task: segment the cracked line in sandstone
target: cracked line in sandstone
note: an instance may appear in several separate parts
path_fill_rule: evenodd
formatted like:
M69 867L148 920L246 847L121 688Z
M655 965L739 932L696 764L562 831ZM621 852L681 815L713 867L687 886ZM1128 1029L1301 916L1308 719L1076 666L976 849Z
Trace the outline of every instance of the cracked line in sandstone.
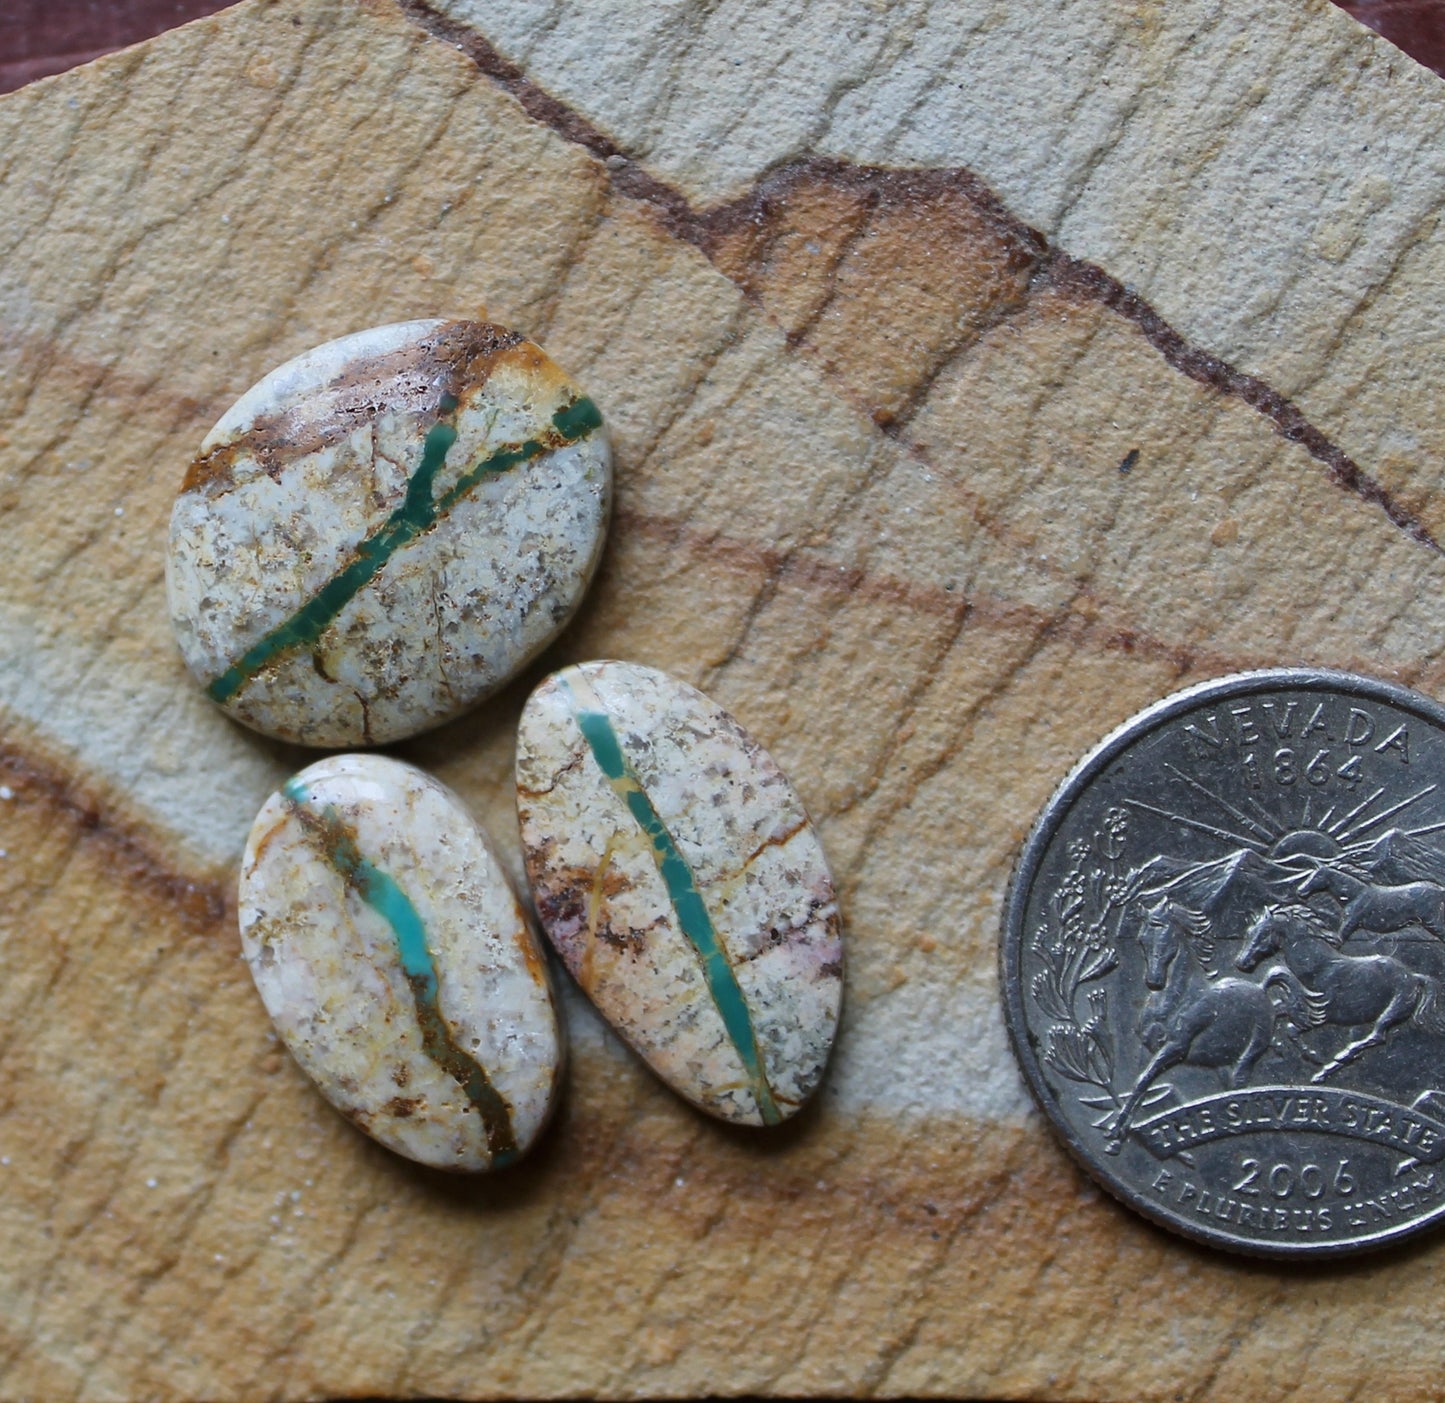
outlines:
M1222 650L1176 643L1139 628L1122 628L1092 614L1071 611L1082 601L1076 591L1047 608L977 589L965 593L829 560L806 548L785 552L690 525L686 518L644 514L623 509L613 518L617 529L709 562L713 566L746 577L759 573L768 577L776 594L791 587L877 602L948 618L965 602L969 609L969 627L1000 633L1016 633L1050 627L1054 637L1105 653L1119 653L1165 661L1181 676L1197 670L1234 671L1267 664L1273 654ZM1357 670L1370 670L1365 654L1338 661ZM716 665L707 675L716 680Z
M91 294L69 308L51 330L49 339L56 345L67 338L72 328L92 316L108 294L111 285L139 248L158 231L178 223L210 193L221 193L223 184L213 184L210 192L205 192L157 219L144 220L116 246L109 250L106 263L91 278ZM162 133L149 148L132 158L124 174L122 191L143 190L152 176L152 158L164 145L165 137ZM268 104L246 150L264 141L285 105L283 100ZM298 57L296 72L304 65L317 36L308 30ZM123 81L114 87L116 108L123 104L127 86ZM97 383L90 388L92 396L99 388L110 368L101 366ZM58 197L39 228L48 225L60 205ZM137 71L147 59L147 52L140 49L133 72ZM56 180L57 191L66 192L71 188L65 181ZM109 117L114 108L101 116Z
M221 1128L221 1138L216 1146L218 1163L208 1179L193 1196L182 1219L181 1249L157 1281L181 1263L185 1247L206 1216L214 1199L225 1187L230 1168L229 1149L246 1129L269 1092L269 1087L263 1086L252 1094L240 1110L231 1114ZM97 1352L83 1372L77 1391L77 1397L85 1397L93 1379L124 1351L123 1334L142 1310L143 1298L137 1298L114 1316ZM189 1317L183 1338L189 1339L202 1327L207 1314L198 1313ZM142 1367L147 1370L165 1347L159 1345L145 1356ZM237 1269L243 1272L260 1252L257 1248ZM88 1228L101 1219L98 1208L82 1228ZM124 1188L123 1181L116 1188Z
M389 1210L389 1199L383 1194L351 1206L341 1232L333 1235L333 1243L324 1253L310 1257L300 1283L300 1293L307 1302L306 1311L296 1317L288 1330L277 1332L265 1354L258 1360L253 1379L271 1379L284 1373L288 1357L320 1330L318 1322L331 1305L341 1284L338 1269L360 1242L363 1228L374 1217ZM173 1340L161 1336L144 1362L152 1379L160 1373L159 1365L173 1347Z
M1042 248L1041 277L1081 301L1097 303L1131 323L1174 370L1222 394L1241 401L1270 421L1283 439L1298 444L1325 467L1329 482L1378 509L1398 530L1436 553L1445 553L1425 522L1306 418L1295 403L1259 377L1248 374L1184 338L1150 304L1098 266L1072 257L1020 220L968 169L953 166L926 173L955 182L988 223ZM718 232L745 214L758 212L772 185L801 171L832 180L863 177L883 182L925 172L853 164L839 159L807 155L775 167L739 199L700 212L682 192L645 170L607 134L534 81L496 49L480 32L435 10L424 0L395 0L404 15L432 36L461 50L486 77L517 101L529 116L602 161L615 189L630 199L653 206L666 229L716 261Z
M560 1289L563 1301L571 1299L571 1287L565 1276L576 1266L579 1250L585 1255L587 1240L604 1214L610 1184L628 1178L629 1160L637 1158L630 1141L656 1107L656 1097L662 1093L636 1057L632 1055L630 1094L618 1115L615 1100L612 1120L604 1134L578 1155L578 1160L594 1166L579 1202L565 1203L560 1199L546 1230L545 1250L536 1252L519 1277L513 1292L521 1299L511 1321L502 1327L495 1342L496 1355L509 1348L514 1358L527 1359L553 1323L550 1306ZM576 1125L570 1133L579 1135Z

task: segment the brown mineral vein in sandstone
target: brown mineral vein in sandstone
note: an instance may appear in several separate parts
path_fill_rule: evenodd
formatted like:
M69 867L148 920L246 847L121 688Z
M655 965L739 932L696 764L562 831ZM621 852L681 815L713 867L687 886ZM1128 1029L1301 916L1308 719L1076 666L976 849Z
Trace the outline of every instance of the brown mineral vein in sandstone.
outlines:
M965 169L895 169L855 165L832 158L804 157L768 174L750 191L726 205L698 212L680 192L646 171L601 130L533 82L474 29L439 13L422 0L399 0L404 10L427 31L461 49L532 116L604 162L614 189L653 208L667 231L700 249L786 330L789 344L816 356L884 430L899 437L944 365L967 350L983 332L1048 287L1102 305L1135 324L1171 366L1200 383L1248 404L1325 466L1333 483L1381 509L1393 524L1437 553L1441 546L1426 525L1270 385L1187 341L1149 304L1107 272L1050 245L1043 235L1015 218L977 176ZM821 295L799 297L800 290L822 287Z
M87 791L84 776L70 771L57 758L42 756L37 745L21 746L12 735L0 739L0 779L8 792L5 802L25 811L31 804L39 807L27 822L44 826L58 822L72 835L72 841L93 846L116 877L143 889L151 898L175 909L178 917L197 929L217 931L235 914L234 890L228 873L224 877L183 870L170 853L159 850L153 835L129 822L116 809L113 796ZM45 880L36 872L31 874L35 890Z

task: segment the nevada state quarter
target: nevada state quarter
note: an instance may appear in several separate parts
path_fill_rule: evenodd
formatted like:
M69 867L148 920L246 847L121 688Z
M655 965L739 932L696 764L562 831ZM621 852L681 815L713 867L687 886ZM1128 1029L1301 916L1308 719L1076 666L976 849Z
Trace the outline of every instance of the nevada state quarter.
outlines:
M1006 1014L1015 1050L1037 1100L1073 1153L1115 1195L1156 1222L1213 1246L1278 1257L1324 1256L1388 1244L1445 1216L1445 708L1400 687L1345 673L1291 669L1230 676L1163 699L1112 734L1076 768L1047 806L1024 847L1009 898L1001 959Z

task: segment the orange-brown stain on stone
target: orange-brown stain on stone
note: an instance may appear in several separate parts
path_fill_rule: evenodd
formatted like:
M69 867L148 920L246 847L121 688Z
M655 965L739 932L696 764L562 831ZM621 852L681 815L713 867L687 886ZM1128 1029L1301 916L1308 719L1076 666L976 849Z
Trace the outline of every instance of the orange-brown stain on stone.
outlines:
M182 484L182 493L205 487L213 493L229 489L238 458L247 457L276 479L289 462L339 443L386 411L410 412L422 423L419 438L437 417L442 400L476 399L497 367L510 361L530 375L544 374L549 385L561 383L566 377L517 332L485 322L452 321L407 344L378 355L360 357L341 374L316 389L300 403L257 416L243 433L195 458Z
M612 846L608 847L595 870L552 864L547 858L554 845L549 838L535 856L530 850L524 854L534 900L545 926L576 930L581 955L575 978L585 990L595 982L593 964L599 939L620 949L643 949L641 932L614 931L606 915L612 899L631 888L632 882L622 869L612 863Z
M1027 298L1029 281L1043 254L1042 242L998 215L973 182L951 171L885 169L814 160L781 170L745 198L706 216L705 248L717 266L755 298L786 333L789 341L847 382L880 426L890 425L923 390L944 361L963 352L987 328Z
M290 815L282 814L259 838L254 840L252 851L252 862L259 863L264 859L266 852L272 843L288 826L290 822Z
M534 984L549 991L550 995L555 999L555 991L551 988L549 971L540 944L531 925L518 903L516 910L518 924L523 928L523 937L516 942L525 967Z

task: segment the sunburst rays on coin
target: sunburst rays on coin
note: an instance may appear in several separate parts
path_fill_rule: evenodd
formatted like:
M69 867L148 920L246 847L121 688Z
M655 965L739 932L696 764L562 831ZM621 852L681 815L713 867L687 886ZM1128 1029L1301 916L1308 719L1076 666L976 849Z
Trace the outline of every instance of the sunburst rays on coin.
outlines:
M1251 812L1237 806L1176 766L1165 761L1163 768L1190 791L1206 800L1236 826L1224 827L1185 813L1129 797L1123 801L1131 808L1146 811L1288 867L1321 862L1350 862L1363 856L1379 838L1365 836L1438 790L1434 782L1381 809L1374 808L1387 791L1379 786L1343 814L1339 802L1331 802L1316 818L1311 812L1319 795L1306 793L1297 822L1291 823L1275 816L1250 795L1242 800ZM1407 837L1416 839L1445 829L1445 819L1398 830Z

